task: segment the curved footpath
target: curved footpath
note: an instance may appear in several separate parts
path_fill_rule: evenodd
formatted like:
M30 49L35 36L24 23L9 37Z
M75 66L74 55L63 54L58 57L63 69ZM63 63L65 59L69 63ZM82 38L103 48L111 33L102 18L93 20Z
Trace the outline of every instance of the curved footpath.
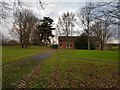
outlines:
M28 74L32 71L33 71L35 67L42 63L43 60L45 60L51 56L55 51L56 50L50 50L44 53L40 54L39 54L29 57L25 58L21 60L19 60L15 62L9 63L5 65L2 66L2 77L3 75L2 80L2 87L5 88L12 88L16 87L17 83L17 81L27 74Z
M51 50L49 51L44 53L31 56L27 57L23 59L11 62L10 62L1 66L5 67L3 66L9 66L10 64L14 64L18 63L21 64L25 64L26 62L30 62L34 60L34 61L38 60L36 61L40 60L39 61L49 58L52 53L56 51L55 50Z

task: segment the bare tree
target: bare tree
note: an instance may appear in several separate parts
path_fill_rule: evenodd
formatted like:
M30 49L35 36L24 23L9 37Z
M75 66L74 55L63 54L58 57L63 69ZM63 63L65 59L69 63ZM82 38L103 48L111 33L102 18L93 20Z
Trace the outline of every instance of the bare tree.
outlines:
M0 2L0 22L1 24L1 20L5 20L6 18L9 14L8 13L11 9L10 4L5 2L4 0L3 0L1 1Z
M72 13L68 12L66 13L64 13L61 17L60 16L58 20L59 20L56 28L57 28L58 31L60 35L65 35L66 37L67 45L69 48L69 45L68 36L72 36L73 32L73 27L76 25L74 23L76 19L75 20L75 15L71 12Z
M86 32L88 37L88 50L90 50L90 37L89 39L90 35L90 27L93 20L93 13L95 8L96 8L94 3L90 2L87 2L85 7L82 8L78 14L78 17L82 24L83 28Z
M87 33L88 41L88 50L90 50L90 36L92 32L91 32L90 28L92 25L94 21L94 18L98 17L96 18L100 18L97 16L96 16L98 13L102 8L100 7L103 7L107 4L109 3L104 2L87 2L85 6L81 9L80 10L78 14L78 17L81 22L80 24L80 26L82 22L82 26L86 33ZM112 2L108 2L110 3Z
M111 25L112 25L111 18L107 16L103 16L105 17L101 17L103 18L98 20L99 19L96 19L95 24L92 25L90 29L92 30L92 32L96 38L100 41L100 49L103 50L104 46L107 42L110 37L112 36ZM103 19L103 20L102 21L102 19Z
M3 20L7 19L6 18L11 16L13 10L14 11L15 11L21 8L23 8L23 6L29 7L27 4L24 3L27 3L21 0L15 0L9 1L5 0L1 0L0 3L0 21ZM41 0L38 0L37 2L39 6L40 4L41 9L45 9L44 4ZM8 14L11 13L10 15ZM28 6L26 6L26 5L27 5Z
M108 3L108 6L111 7L107 9L106 14L108 14L111 18L115 18L117 22L114 22L114 24L119 24L120 26L120 0L115 0L110 3Z
M72 13L68 12L67 13L63 13L63 14L60 18L59 16L59 20L57 26L58 31L59 29L60 34L67 36L71 35L72 37L74 24L75 19L75 15L71 12Z
M21 44L22 49L23 48L26 47L27 49L27 45L28 46L31 33L32 29L37 21L37 19L32 12L32 11L25 9L21 11L16 11L14 14L14 19L13 28L11 32L11 33L13 36L17 36L18 37Z
M113 20L113 24L116 25L117 29L118 36L117 34L118 38L120 35L120 0L115 0L109 4L107 5L112 9L109 9L108 7L107 12L106 14L110 16L108 17L111 17Z
M108 2L106 2L101 4L100 2L99 4L97 5L101 7L99 8L97 8L96 12L93 16L93 20L94 18L93 22L96 24L92 25L92 28L91 29L95 36L98 37L99 41L100 39L101 45L101 51L104 47L104 46L110 37L114 35L115 37L117 30L117 28L119 29L120 21L120 1L119 0ZM116 29L113 30L115 31L111 31L114 26ZM119 30L118 29L118 31L119 34Z

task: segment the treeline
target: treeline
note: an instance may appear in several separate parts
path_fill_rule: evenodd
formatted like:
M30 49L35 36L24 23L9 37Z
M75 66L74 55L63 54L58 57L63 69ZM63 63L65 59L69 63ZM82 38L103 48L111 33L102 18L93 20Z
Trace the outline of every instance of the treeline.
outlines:
M10 34L14 37L13 39L15 40L12 40L8 37L3 34L2 32L0 33L2 38L0 38L0 41L2 41L2 45L19 45L17 44L21 45L22 48L26 48L30 45L40 45L38 46L44 45L48 45L50 42L49 36L53 37L52 32L52 30L54 30L53 26L52 28L53 21L54 20L49 17L43 17L43 19L39 19L31 9L30 11L31 5L28 4L28 2L25 2L21 0L14 0L11 2L7 2L6 0L2 0L1 2L0 0L0 5L1 9L0 12L0 23L1 25L2 21L6 21L7 19L12 17L13 20L14 18L13 27L12 25L12 30L9 29ZM36 1L36 5L37 4L39 8L37 9L42 10L44 10L45 9L42 1L41 0L37 0L39 1ZM13 12L13 16L12 14Z
M50 38L50 36L53 37L52 33L52 29L53 30L55 29L52 27L53 21L54 20L49 17L45 17L42 19L38 19L32 11L28 9L23 9L21 10L17 10L14 14L14 18L13 27L10 33L11 33L11 35L19 39L20 43L22 48L27 48L30 44L35 45L40 45L38 46L44 45L48 45L50 42L49 36Z

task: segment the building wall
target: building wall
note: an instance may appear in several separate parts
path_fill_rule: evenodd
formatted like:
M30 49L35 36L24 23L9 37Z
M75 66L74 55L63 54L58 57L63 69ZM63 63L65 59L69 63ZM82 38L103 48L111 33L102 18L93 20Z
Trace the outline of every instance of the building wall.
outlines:
M67 46L67 42L65 37L63 38L59 38L58 42L59 40L59 47L62 48L68 48ZM73 38L68 38L69 44L69 48L72 48L73 50L74 46L74 43L75 39Z
M63 41L59 41L59 47L62 48L66 48L66 41L61 40Z

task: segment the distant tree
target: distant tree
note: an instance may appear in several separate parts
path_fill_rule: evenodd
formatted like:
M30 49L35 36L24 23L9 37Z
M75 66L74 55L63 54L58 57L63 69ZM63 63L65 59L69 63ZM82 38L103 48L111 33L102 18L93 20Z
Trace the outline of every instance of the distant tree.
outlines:
M90 49L90 41L91 41L89 37L92 35L92 30L91 32L90 28L94 22L95 17L96 18L100 19L99 18L101 15L101 10L108 10L103 8L104 7L108 4L112 2L107 3L105 2L87 2L83 8L79 10L81 11L78 13L78 17L81 22L79 25L83 25L82 26L84 30L85 31L86 31L88 39L88 49Z
M104 15L104 20L97 20L97 22L91 26L93 27L89 28L91 29L95 37L98 38L99 42L100 41L101 50L103 50L104 46L107 42L108 40L112 35L113 34L111 30L110 31L110 26L112 22L111 23L111 18L110 18L106 16L106 18Z
M31 35L31 41L32 45L36 46L41 45L42 40L38 40L40 39L40 35L38 31L38 28L37 28L40 22L39 20L37 24L36 22L36 24L32 30Z
M53 30L55 30L55 27L54 29L52 25L53 23L53 19L52 19L49 17L44 17L40 25L38 25L37 30L38 28L37 33L37 35L40 43L38 44L41 45L43 40L45 47L49 42L50 44L50 40L49 37L52 36L53 38L52 31Z
M59 17L58 21L59 19L57 26L59 30L60 33L63 33L61 34L67 36L71 35L72 37L73 31L73 27L76 25L74 24L76 19L75 20L75 15L71 12L72 13L68 12L66 13L62 13L64 14L60 17Z
M113 32L116 32L114 28L114 31L112 31L112 28L117 26L113 23L116 22L117 19L116 19L112 17L111 16L110 12L108 11L110 7L110 11L111 10L115 9L109 5L111 5L111 4L115 5L118 5L114 3L114 4L112 3L114 2L107 2L109 3L105 2L103 3L99 3L95 5L98 5L94 7L97 7L94 9L96 9L94 14L92 16L92 20L93 18L92 23L90 26L89 30L90 30L92 35L96 37L100 42L101 50L103 50L104 46L107 42L109 38L113 35ZM109 8L104 9L106 8L104 7L109 7ZM116 11L115 11L113 12L118 12Z
M56 27L60 35L65 35L66 37L66 42L67 40L66 44L67 42L67 47L69 47L69 45L68 36L72 36L73 32L73 28L75 25L75 19L76 21L75 16L71 11L71 13L69 12L66 13L62 13L64 14L60 17L59 16L57 27Z
M89 39L90 35L91 31L90 33L90 27L93 20L93 15L95 7L96 8L95 4L91 2L87 2L86 4L87 5L83 7L78 14L79 20L81 21L83 28L86 32L87 34L87 36L88 40L87 38L88 42L88 50L90 50L90 37Z
M21 44L22 49L23 48L27 48L27 47L29 44L30 37L32 29L33 29L36 22L37 22L37 18L35 16L32 12L32 11L25 9L24 10L18 11L17 10L14 14L14 18L13 29L11 31L11 35L12 35L16 37L17 36L18 37Z

